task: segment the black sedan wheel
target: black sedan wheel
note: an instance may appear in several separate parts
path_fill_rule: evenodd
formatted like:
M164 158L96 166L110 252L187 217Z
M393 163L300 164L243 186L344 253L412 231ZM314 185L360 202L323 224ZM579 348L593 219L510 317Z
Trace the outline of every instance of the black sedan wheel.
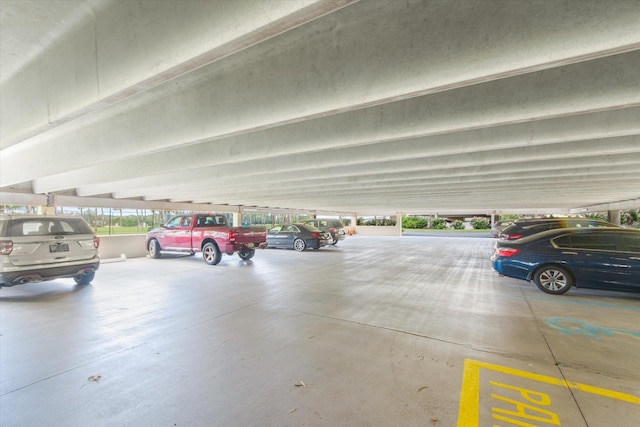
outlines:
M306 244L304 240L302 239L297 238L294 242L293 245L293 247L295 250L300 252L305 250L306 248Z
M255 253L255 249L243 248L238 253L239 257L244 260L248 260L252 258L253 257Z
M205 244L202 250L203 258L207 264L212 265L216 265L220 262L222 255L216 244L210 242Z
M544 292L551 294L562 294L567 292L573 285L573 279L566 269L558 266L548 265L537 270L534 276L534 282L538 288Z

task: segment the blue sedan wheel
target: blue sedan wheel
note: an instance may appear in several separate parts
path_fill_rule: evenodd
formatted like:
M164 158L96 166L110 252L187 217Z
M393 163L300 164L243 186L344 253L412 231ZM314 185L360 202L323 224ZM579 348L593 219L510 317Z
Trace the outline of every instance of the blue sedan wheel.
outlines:
M534 282L538 288L544 292L551 294L562 294L567 292L573 285L573 279L567 270L561 267L553 265L546 265L537 270L534 276Z

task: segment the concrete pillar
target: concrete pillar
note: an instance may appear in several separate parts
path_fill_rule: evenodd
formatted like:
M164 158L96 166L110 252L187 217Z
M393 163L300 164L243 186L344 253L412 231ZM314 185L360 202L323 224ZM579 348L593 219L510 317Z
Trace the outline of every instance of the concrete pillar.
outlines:
M400 213L396 215L396 231L398 236L402 236L402 213Z
M358 216L354 215L350 217L350 224L348 234L355 234L357 225L357 217Z
M619 225L621 224L621 218L620 211L618 210L611 210L609 211L608 212L608 221L614 224Z
M232 215L232 220L233 224L231 224L235 227L241 226L242 224L242 213L238 212L233 212Z

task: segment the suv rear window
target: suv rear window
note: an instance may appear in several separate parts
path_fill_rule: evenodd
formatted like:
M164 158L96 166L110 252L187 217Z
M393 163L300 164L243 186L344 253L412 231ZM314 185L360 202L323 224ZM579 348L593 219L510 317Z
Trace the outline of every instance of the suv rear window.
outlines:
M3 237L17 237L37 235L43 236L46 235L63 235L86 234L93 234L92 230L84 220L80 218L31 218L27 219L15 219L10 221L10 224L2 229Z

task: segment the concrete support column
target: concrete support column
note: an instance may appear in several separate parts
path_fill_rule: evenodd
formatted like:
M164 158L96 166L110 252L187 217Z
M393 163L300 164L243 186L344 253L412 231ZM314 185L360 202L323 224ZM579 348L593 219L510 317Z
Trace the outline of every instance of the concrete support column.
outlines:
M357 225L357 217L354 213L354 215L350 217L350 224L348 234L355 233Z
M608 212L608 221L614 224L619 225L621 224L621 218L620 211L618 210L611 210L609 211Z
M396 231L398 236L402 236L402 217L403 217L402 213L398 213L396 216Z
M242 213L240 212L233 212L232 215L232 220L233 224L231 224L235 227L241 226L242 224Z

